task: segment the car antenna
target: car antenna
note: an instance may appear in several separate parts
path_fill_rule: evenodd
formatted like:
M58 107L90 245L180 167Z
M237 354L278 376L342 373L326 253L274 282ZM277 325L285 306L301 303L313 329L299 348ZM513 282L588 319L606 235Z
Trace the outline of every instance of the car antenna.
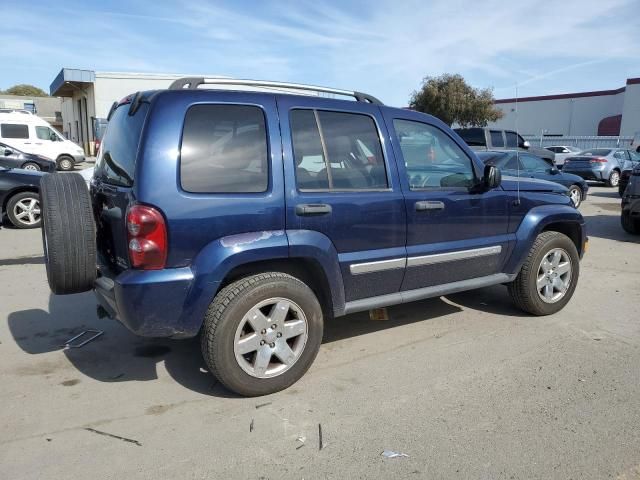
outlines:
M519 152L519 148L520 148L518 144L520 137L518 129L518 84L516 80L515 89L515 127L517 139L516 155L517 173L517 198L515 202L514 201L514 206L519 206L521 202L520 201L520 169Z

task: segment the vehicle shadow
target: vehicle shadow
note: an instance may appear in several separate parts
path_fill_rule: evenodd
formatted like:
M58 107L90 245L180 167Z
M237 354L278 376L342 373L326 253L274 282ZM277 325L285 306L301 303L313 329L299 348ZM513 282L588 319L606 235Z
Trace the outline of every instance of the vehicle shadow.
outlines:
M588 194L588 199L592 197L610 198L618 200L620 200L620 196L617 189L618 188L614 189L612 187L611 191L589 191Z
M587 235L591 238L595 237L629 243L640 243L640 236L635 236L624 231L620 222L620 213L616 215L598 215L584 216L587 224Z
M154 380L158 378L157 365L163 361L166 370L175 381L186 388L207 395L230 398L238 397L220 385L207 370L201 352L198 338L183 340L138 338L115 320L98 318L93 293L88 293L63 296L50 295L48 310L32 309L9 313L8 321L9 329L18 346L26 353L34 355L61 350L70 362L79 372L98 381L112 383ZM447 315L463 311L459 305L489 312L519 315L518 311L512 308L503 288L498 287L473 293L457 294L450 297L456 305L441 298L436 298L388 308L388 319L380 321L371 320L367 311L326 321L323 344L327 344L348 338L419 322L425 322ZM81 348L63 348L64 344L71 338L88 329L102 330L104 334Z

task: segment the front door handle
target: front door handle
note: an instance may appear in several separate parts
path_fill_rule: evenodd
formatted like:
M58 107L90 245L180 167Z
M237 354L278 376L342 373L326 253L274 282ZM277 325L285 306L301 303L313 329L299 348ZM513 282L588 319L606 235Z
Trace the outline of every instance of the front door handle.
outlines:
M332 207L327 204L298 204L295 209L297 216L314 216L330 214L332 211Z
M445 206L443 202L439 201L419 201L415 203L415 211L427 211L440 210L444 210Z

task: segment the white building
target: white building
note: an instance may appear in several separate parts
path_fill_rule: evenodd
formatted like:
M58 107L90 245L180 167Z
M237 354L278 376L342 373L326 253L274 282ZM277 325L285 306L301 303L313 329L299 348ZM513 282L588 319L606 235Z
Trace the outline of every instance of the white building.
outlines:
M615 90L609 90L531 97L522 97L517 99L517 130L524 135L548 135L581 136L606 135L631 137L640 130L640 78L629 78L625 86ZM500 128L514 129L516 125L516 98L495 100L495 104L504 114L503 118L488 125Z

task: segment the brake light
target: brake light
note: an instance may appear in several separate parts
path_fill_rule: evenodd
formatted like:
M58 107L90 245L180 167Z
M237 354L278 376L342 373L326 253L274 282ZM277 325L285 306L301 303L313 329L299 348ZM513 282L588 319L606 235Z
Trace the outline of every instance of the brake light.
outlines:
M145 205L132 205L127 212L126 220L129 256L132 267L145 270L156 270L164 268L167 256L167 232L165 220L161 213L155 208Z
M590 163L607 163L607 159L606 158L596 157L598 158L594 158L590 159Z

